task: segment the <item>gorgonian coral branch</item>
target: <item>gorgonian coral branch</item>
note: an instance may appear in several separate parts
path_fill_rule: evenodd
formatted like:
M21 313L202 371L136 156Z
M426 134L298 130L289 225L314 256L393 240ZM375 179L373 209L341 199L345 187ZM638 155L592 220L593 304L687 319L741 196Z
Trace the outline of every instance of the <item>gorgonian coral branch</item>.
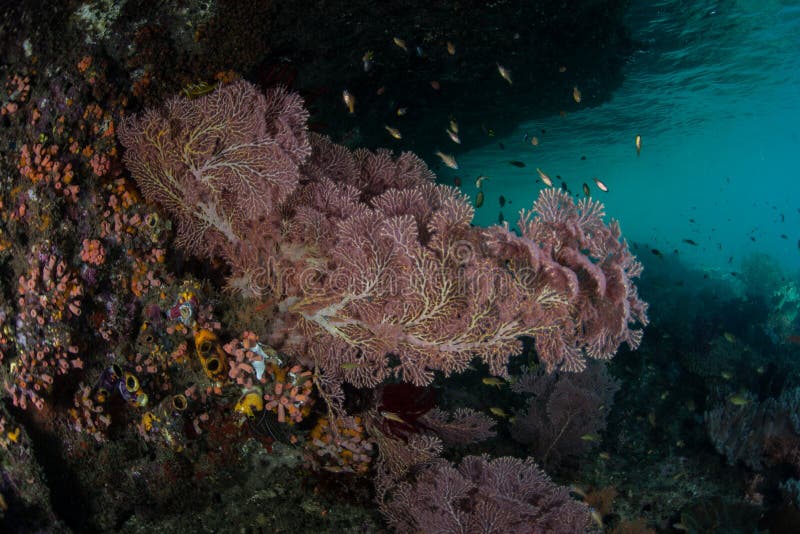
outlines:
M271 344L318 372L319 383L374 386L393 374L416 385L430 384L436 371L451 373L465 369L473 357L484 359L493 374L505 375L508 356L519 351L521 336L532 336L546 368L582 369L586 358L609 358L623 340L635 348L642 334L632 325L646 322L646 305L639 300L632 281L642 269L630 253L616 223L604 224L602 204L588 199L575 204L569 196L555 189L545 190L530 211L521 212L519 236L504 225L483 229L472 226L473 210L466 196L454 188L436 184L430 170L411 152L395 156L389 151L348 150L306 130L306 114L298 97L279 89L263 94L242 80L196 100L174 98L160 111L150 111L125 123L121 135L128 165L147 198L160 203L178 219L179 243L191 253L222 256L232 268L229 284L247 295L262 299L271 316L265 331Z

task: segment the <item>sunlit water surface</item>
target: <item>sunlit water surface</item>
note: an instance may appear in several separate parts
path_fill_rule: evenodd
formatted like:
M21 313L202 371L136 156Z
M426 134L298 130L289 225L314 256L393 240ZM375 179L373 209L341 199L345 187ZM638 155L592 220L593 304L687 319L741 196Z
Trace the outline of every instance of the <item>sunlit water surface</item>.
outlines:
M647 245L638 252L647 255L652 247L671 255L677 248L680 259L694 267L726 273L738 269L742 258L754 252L766 252L792 272L800 266L800 168L800 2L739 0L726 2L634 1L628 22L638 46L626 68L625 81L609 101L597 107L584 107L559 117L523 124L514 135L459 157L464 191L475 198L474 178L483 173L490 178L482 184L486 200L475 216L481 226L496 223L500 212L513 223L520 207L529 207L542 185L536 182L536 168L563 177L572 192L580 194L584 181L606 205L609 216L619 219L627 240ZM595 176L611 189L605 194L595 188ZM523 142L525 134L539 137L538 147ZM634 141L637 134L642 136L642 153L637 156ZM526 162L524 169L509 165L509 159ZM511 201L501 210L499 196ZM571 90L565 94L565 106L572 101Z

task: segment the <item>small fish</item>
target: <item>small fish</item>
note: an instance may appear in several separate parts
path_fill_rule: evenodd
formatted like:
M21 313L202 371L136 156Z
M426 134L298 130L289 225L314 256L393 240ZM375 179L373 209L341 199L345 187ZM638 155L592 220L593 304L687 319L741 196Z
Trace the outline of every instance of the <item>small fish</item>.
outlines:
M642 144L642 142L641 135L636 135L635 140L635 145L637 153L637 156L640 155Z
M194 99L209 93L213 91L217 86L217 82L210 84L202 80L201 82L193 84L188 85L181 90L188 99Z
M395 139L399 140L402 139L402 135L398 129L385 125L385 128L390 135Z
M566 72L567 69L566 66L560 66L558 70L559 73L563 73Z
M443 153L440 151L436 151L434 154L440 158L444 164L448 167L456 170L459 168L455 158L451 155Z
M355 472L351 469L340 466L323 466L322 469L328 472L336 474L344 473L349 472Z
M502 211L498 213L498 224L502 225L504 222L504 217Z
M475 202L475 208L479 208L483 205L484 201L484 192L482 191L478 191Z
M507 418L508 416L505 411L501 408L497 407L490 407L489 409L492 414L497 416L500 417Z
M405 107L401 107L396 110L396 114L398 117L403 116L405 116L407 113L407 108Z
M580 103L582 98L581 92L576 85L575 87L574 85L572 94L573 98L576 103Z
M384 418L391 421L405 424L405 421L397 414L393 412L387 411L382 411L381 410L380 415Z
M762 375L764 374L765 370L764 365L760 366L756 369L757 374Z
M489 179L487 176L483 175L479 175L476 180L475 182L475 186L477 189L481 189L482 184L485 180Z
M595 183L598 188L599 189L604 192L608 192L609 190L607 186L601 181L597 178L595 176L593 179Z
M441 86L440 83L436 80L432 80L431 82L430 80L430 85L433 89L437 91L440 90Z
M654 412L650 412L648 415L648 421L651 426L655 428L656 426L656 416Z
M736 406L744 406L750 403L751 399L744 393L738 393L730 396L728 399L730 403Z
M691 239L686 238L682 240L682 242L693 246L698 246L698 243Z
M529 136L527 132L526 132L523 137L523 143L527 143L529 138Z
M446 48L449 55L455 55L456 51L456 49L455 45L451 41L447 41L446 44Z
M551 178L539 168L536 169L536 170L544 184L549 187L553 187L553 182Z
M534 136L532 138L531 136L530 142L532 146L537 146L539 145L539 141L538 137Z
M424 57L425 55L424 51L421 46L417 46L415 49L415 51L418 57Z
M604 460L609 460L611 457L610 453L606 452L601 452L598 454L599 458L600 458Z
M384 86L380 86L376 91L376 95L381 96L385 93L386 89L386 87Z
M497 67L499 73L502 78L510 84L513 84L511 76L510 71L498 63L497 64L496 63Z
M350 115L354 114L355 110L355 98L348 90L344 90L342 94L344 102L347 107Z
M590 515L592 519L598 527L598 528L603 529L604 525L603 520L601 515L596 509L592 508L591 507Z
M498 201L499 199L499 204L501 208L505 206L506 200L504 196L502 195L500 195Z
M461 179L459 176L455 176L457 177L454 177L454 184L456 187L460 187L461 185Z
M588 197L592 196L591 195L591 192L588 184L584 182L582 185L583 193Z
M693 399L690 399L686 401L686 407L688 411L693 412L696 410L696 405Z
M408 52L408 50L406 42L402 39L398 37L394 37L393 39L393 43L400 48L406 52Z
M590 442L600 441L600 437L598 434L594 433L588 433L583 435L579 438L583 441Z
M498 145L501 150L505 150L505 145L501 142L499 143L498 144ZM493 134L494 133L490 134L493 135Z
M722 371L721 373L721 377L725 380L731 380L733 377L733 373L732 373L729 371Z
M579 496L585 500L587 497L587 493L580 487L574 484L572 484L569 489L570 493L573 493Z
M482 383L489 386L495 386L499 388L506 384L504 380L498 377L485 377L482 379Z
M450 122L449 127L450 125L450 130L457 134L458 132L459 134L459 127L457 122L455 119L451 119Z
M657 249L654 248L650 250L652 254L658 257L663 257L663 254Z
M366 51L362 57L362 60L364 72L369 72L371 69L374 56L374 52L370 50Z
M723 332L723 337L730 343L734 343L736 342L736 338L733 333L727 332Z
M510 160L509 163L514 166L519 168L523 168L527 165L525 163L517 160Z
M451 130L446 130L446 131L448 135L453 142L457 144L461 144L460 138L459 137L456 133Z

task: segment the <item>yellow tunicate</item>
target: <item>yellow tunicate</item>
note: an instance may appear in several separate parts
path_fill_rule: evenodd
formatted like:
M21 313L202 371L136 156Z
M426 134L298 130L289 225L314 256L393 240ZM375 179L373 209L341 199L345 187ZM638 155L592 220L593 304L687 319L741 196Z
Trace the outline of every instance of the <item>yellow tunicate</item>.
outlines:
M194 338L195 346L198 357L205 372L208 377L214 379L223 379L226 366L226 356L219 344L217 336L209 330L201 329L196 334Z
M204 358L208 356L217 340L217 336L209 330L201 329L196 334L194 338L195 346L198 355Z
M152 429L154 424L160 420L151 412L149 411L144 413L141 420L143 429L147 432L150 432Z
M131 393L136 393L140 389L140 385L137 377L131 373L125 373L124 378L124 385L127 391Z
M13 431L9 431L7 434L8 439L15 443L17 442L20 434L20 428L18 427Z
M256 413L260 413L264 408L264 403L262 394L259 392L248 392L241 397L237 403L234 409L237 413L241 413L249 417L254 417Z

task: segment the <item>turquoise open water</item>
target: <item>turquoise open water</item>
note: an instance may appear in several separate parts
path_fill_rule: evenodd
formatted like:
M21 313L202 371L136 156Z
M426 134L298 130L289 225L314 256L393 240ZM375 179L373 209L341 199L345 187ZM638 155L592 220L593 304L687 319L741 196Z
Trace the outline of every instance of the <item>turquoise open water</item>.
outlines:
M678 249L680 258L691 267L726 273L738 268L742 259L752 253L767 253L792 272L800 265L800 2L767 0L701 1L634 1L628 21L638 48L625 69L625 80L609 102L523 125L513 135L459 157L465 192L475 198L474 178L483 173L491 178L484 182L485 204L477 211L476 222L485 226L498 221L500 194L513 202L502 209L505 219L515 223L517 209L529 206L543 184L536 182L536 168L563 177L572 192L580 194L584 181L606 205L609 216L619 219L627 240L643 244L666 254ZM611 190L607 193L597 191L592 177L600 178ZM523 142L525 134L539 136L539 147ZM633 143L637 134L642 136L643 149L638 157ZM524 169L509 165L509 159L526 162ZM571 90L564 93L565 107L572 101ZM699 246L684 243L684 239L694 240Z

